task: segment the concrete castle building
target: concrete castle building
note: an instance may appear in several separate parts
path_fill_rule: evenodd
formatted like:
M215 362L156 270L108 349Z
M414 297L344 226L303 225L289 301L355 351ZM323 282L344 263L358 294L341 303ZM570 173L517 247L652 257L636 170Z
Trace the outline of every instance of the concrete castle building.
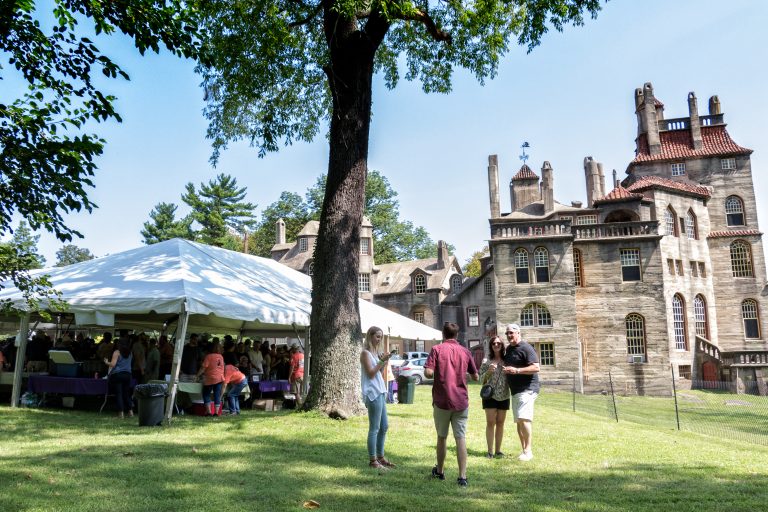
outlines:
M699 115L695 93L688 94L688 117L665 120L663 107L649 83L634 93L638 126L635 157L626 168L627 177L619 184L614 173L606 189L603 166L589 156L583 160L588 204L561 204L553 199L554 168L544 161L540 177L524 164L510 182L510 212L501 212L497 156L489 156L490 250L492 263L479 281L485 293L489 276L499 322L518 322L539 353L544 378L569 382L573 373L581 374L584 385L602 385L610 368L619 391L649 393L669 384L670 366L677 378L709 381L728 380L765 392L764 370L768 370L765 262L758 223L749 149L739 146L728 134L717 95L710 98L708 115ZM460 300L464 308L476 307L477 291L474 298Z

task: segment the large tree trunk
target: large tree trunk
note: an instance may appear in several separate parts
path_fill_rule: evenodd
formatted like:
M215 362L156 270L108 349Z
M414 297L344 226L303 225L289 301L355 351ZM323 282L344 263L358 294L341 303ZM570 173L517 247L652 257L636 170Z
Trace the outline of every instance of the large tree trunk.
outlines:
M329 39L331 66L326 70L333 99L333 109L330 126L330 149L326 190L320 220L320 229L314 256L314 268L311 323L312 360L310 370L312 385L304 408L321 410L329 414L344 417L364 411L360 397L360 368L359 357L362 339L358 301L359 232L363 214L371 108L373 65L375 49L368 38L349 20L341 20L330 12L325 24L334 23Z

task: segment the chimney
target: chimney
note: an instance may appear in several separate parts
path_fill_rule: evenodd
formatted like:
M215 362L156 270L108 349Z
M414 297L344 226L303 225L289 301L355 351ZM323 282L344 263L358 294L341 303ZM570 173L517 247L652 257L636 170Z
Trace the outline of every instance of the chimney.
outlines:
M543 202L545 214L552 212L554 209L553 182L553 170L549 162L545 161L542 166L541 171L542 180L540 185L541 191L541 198Z
M594 201L604 196L605 195L604 186L604 180L602 168L602 165L597 162L590 156L584 158L584 169L586 185L587 203L587 208L591 208Z
M448 250L447 245L445 241L439 240L437 248L437 269L446 269L449 265L449 258L450 256Z
M638 136L636 140L638 154L640 149L640 139L642 134L646 135L649 151L651 155L657 155L661 153L661 148L658 125L658 120L663 118L663 105L659 105L657 110L656 100L654 96L652 83L647 82L642 89L636 89L635 94L636 112L638 119Z
M718 115L722 114L720 101L717 95L713 95L709 100L709 115Z
M498 159L497 155L489 155L488 159L489 163L488 168L488 184L489 188L490 210L491 218L496 218L500 217L500 204L499 187L498 164Z
M694 92L690 92L688 95L688 102L690 122L690 127L694 150L700 150L703 146L700 121L698 111L697 100Z
M286 244L285 226L285 222L281 217L276 223L276 244Z
M613 168L612 175L613 185L612 190L620 185L619 184L617 177L617 171L614 169Z

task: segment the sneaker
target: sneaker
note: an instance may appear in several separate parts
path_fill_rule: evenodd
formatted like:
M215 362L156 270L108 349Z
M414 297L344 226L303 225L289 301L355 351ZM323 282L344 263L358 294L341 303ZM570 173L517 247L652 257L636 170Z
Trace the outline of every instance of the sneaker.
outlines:
M495 457L498 458L502 458L506 455L503 452L499 451L495 453Z
M444 473L439 473L437 470L437 466L433 466L431 473L431 477L440 480L445 480L445 477Z
M528 450L529 451L524 451L518 456L518 460L523 461L529 461L533 459L533 456L532 451Z
M466 478L463 478L459 477L458 479L457 477L457 482L458 486L462 487L466 487L468 486L468 482Z

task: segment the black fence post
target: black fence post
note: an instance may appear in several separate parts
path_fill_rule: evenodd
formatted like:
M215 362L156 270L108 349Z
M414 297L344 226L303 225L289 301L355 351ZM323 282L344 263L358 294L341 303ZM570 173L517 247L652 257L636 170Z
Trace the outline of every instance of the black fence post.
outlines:
M680 424L678 404L677 396L676 391L676 386L674 372L674 365L670 364L672 380L673 396L674 396L675 412L678 432L680 429Z
M611 373L609 369L609 379L611 395L614 413L615 418L617 422L619 421L617 408L616 405L614 389Z

